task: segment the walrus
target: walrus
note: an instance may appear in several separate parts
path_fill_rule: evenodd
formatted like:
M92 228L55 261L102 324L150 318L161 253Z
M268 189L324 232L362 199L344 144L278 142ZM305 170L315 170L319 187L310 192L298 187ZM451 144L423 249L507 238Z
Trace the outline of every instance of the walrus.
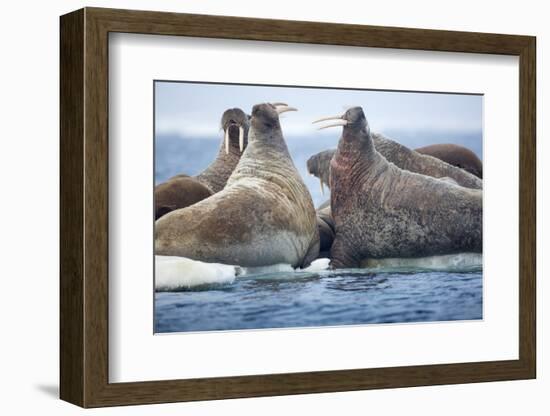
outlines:
M284 263L297 267L306 267L316 258L319 251L319 238L313 201L292 160L282 133L278 114L295 109L281 103L271 104L258 104L253 107L250 121L249 142L238 164L223 190L194 205L168 213L157 221L155 228L155 253L162 255L180 256L207 262L253 267Z
M196 203L211 196L214 193L207 187L194 178L184 175L178 175L178 176L156 186L154 195L155 203L155 219L159 218L171 211L191 205Z
M422 154L410 149L403 145L378 133L371 134L376 150L390 162L394 163L399 168L437 178L449 178L455 181L459 185L469 188L482 189L482 180L478 177L458 167L432 156ZM329 180L330 176L329 168L330 162L337 149L330 149L318 153L310 157L307 162L307 169L309 173L319 178L321 183L321 190L324 184L330 188Z
M193 178L183 173L170 178L165 182L156 186L154 191L155 205L155 220L171 211L189 206L202 200L223 189L229 177L238 163L242 153L248 144L249 117L240 108L233 108L225 111L222 116L221 124L224 134L215 160L203 171Z
M435 177L443 181L477 189L482 187L482 182L474 176L462 172L457 168L453 168L447 161L440 162L431 157L422 155L380 134L372 133L373 141L377 150L389 161L396 164L400 168ZM329 149L320 152L310 157L307 161L307 169L309 173L319 178L322 193L324 193L324 186L330 187L330 163L337 149ZM326 221L327 216L320 215L321 210L330 205L328 201L317 209L318 215L318 225L321 241L321 249L322 255L326 255L330 250L334 233L330 229Z
M448 143L446 144L435 144L414 149L416 152L434 157L454 166L462 169L482 179L482 162L473 151L463 146Z
M331 248L335 235L334 225L334 221L331 214L330 206L318 209L316 214L318 231L320 240L320 248L319 257L329 257Z
M338 117L325 118L320 120L338 120L324 127L343 126L343 132L330 165L331 209L335 227L335 236L330 255L330 268L349 268L360 267L361 263L370 258L412 258L463 252L482 252L482 190L460 186L425 175L407 171L386 160L376 148L369 125L361 107L354 107Z

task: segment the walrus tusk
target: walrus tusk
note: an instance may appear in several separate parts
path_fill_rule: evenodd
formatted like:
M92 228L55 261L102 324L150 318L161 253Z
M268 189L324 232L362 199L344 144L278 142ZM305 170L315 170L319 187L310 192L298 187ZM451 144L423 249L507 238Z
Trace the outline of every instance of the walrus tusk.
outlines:
M286 106L278 106L274 109L276 109L276 111L279 115L285 112L292 111L298 111L297 108Z
M225 151L227 155L229 152L229 128L228 128L226 129L225 130L224 138L225 146Z
M239 146L241 154L243 152L244 144L244 130L242 126L239 126Z
M332 127L345 126L349 123L347 122L349 121L340 119L340 120L335 121L335 122L318 128L318 130L326 129L327 128Z
M322 179L320 179L320 187L322 195L324 196L324 188Z
M272 105L276 107L279 106L288 106L288 104L281 102L275 102L270 104L272 104Z
M314 124L322 121L335 120L343 120L343 116L341 115L336 115L338 116L333 116L323 117L312 122L312 124Z

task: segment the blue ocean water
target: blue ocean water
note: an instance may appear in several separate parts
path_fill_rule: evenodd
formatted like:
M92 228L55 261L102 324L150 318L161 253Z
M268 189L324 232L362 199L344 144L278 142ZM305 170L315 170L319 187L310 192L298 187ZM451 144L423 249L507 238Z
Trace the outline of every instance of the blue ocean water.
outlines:
M375 272L357 269L311 273L301 273L290 278L288 274L283 272L239 278L231 283L198 287L184 291L174 292L156 292L155 297L155 332L179 332L294 327L308 327L392 323L467 320L482 319L482 271L478 267L460 272L408 270L389 272Z

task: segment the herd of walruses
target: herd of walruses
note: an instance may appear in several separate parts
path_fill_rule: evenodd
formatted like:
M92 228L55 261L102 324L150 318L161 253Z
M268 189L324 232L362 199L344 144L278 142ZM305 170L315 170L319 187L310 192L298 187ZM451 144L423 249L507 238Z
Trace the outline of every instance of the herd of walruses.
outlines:
M239 108L228 109L223 114L221 124L224 134L217 156L207 169L193 177L182 173L155 187L155 252L159 255L179 256L201 261L252 267L284 263L303 269L319 256L330 257L330 268L358 268L368 259L422 257L467 252L482 252L482 163L471 150L452 144L439 144L412 150L387 137L371 131L362 107L355 107L338 116L321 118L315 122L330 122L322 127L343 127L337 147L314 155L307 161L307 170L331 190L331 199L315 209L310 193L294 164L283 136L279 114L297 110L283 103L256 104L249 115Z

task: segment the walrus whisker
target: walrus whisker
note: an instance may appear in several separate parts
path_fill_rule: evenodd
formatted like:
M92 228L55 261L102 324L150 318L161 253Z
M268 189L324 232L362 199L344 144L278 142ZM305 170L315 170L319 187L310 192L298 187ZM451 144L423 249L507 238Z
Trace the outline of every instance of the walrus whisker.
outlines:
M293 107L285 106L283 107L276 107L276 111L279 115L285 112L292 111L298 111L298 109Z
M346 126L348 123L348 121L346 120L340 120L335 122L318 128L317 130L320 130L332 127Z
M313 124L323 121L334 120L343 120L343 116L341 115L336 115L338 116L333 116L323 117L319 119L312 121L312 125Z
M229 152L229 128L228 128L226 129L225 130L224 138L225 144L225 151L227 155Z
M239 126L239 148L241 153L243 152L244 144L244 130L242 126Z

